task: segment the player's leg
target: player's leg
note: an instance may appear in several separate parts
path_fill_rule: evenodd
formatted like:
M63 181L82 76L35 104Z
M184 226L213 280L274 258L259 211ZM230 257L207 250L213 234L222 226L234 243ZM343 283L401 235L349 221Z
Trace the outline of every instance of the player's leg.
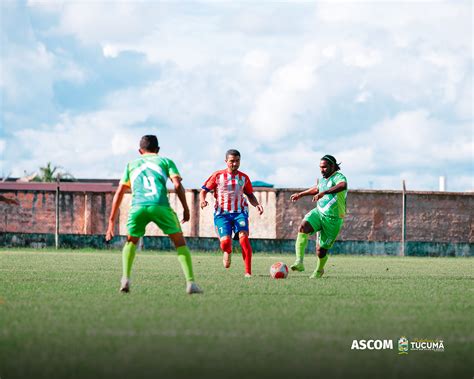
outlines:
M252 274L252 248L249 239L249 228L248 215L242 212L234 215L233 220L233 225L234 231L239 237L239 242L241 247L242 253L242 257L244 262L245 270L245 277L250 278Z
M317 279L323 276L325 271L324 268L329 258L328 250L333 246L336 239L342 227L343 223L343 219L338 219L332 218L322 217L322 227L317 243L317 248L316 252L317 256L317 265L315 270L309 278L315 278Z
M194 275L192 261L190 251L186 244L184 237L182 232L179 233L169 234L169 236L175 246L178 255L178 259L181 265L184 274L186 279L186 292L189 294L199 294L203 292L198 285L194 282Z
M122 266L123 272L121 281L120 292L128 293L130 290L130 283L131 271L134 260L136 253L136 246L140 238L127 235L127 241L124 246L122 252Z
M301 272L305 270L304 263L304 256L307 245L308 245L309 237L312 234L320 228L319 216L315 213L316 209L314 209L306 214L301 224L300 224L296 241L295 246L296 259L294 263L290 266L291 270Z
M165 206L153 206L148 208L153 220L162 231L169 236L177 251L178 258L184 275L186 280L186 292L189 294L198 293L202 293L202 291L194 281L194 275L191 255L189 249L186 244L177 215L171 207Z
M305 270L304 265L304 256L306 248L307 247L310 234L314 232L314 230L309 222L305 220L303 220L299 228L295 246L296 261L290 266L291 270L301 272Z
M253 253L249 238L248 232L244 231L240 231L242 232L239 232L239 242L241 246L242 252L242 257L244 261L245 269L245 277L250 278L252 274L252 255Z
M122 265L123 273L122 275L120 291L127 293L130 289L130 284L131 272L136 253L136 247L140 237L144 235L146 226L149 221L146 214L146 207L141 207L135 206L130 209L127 224L128 233L127 240L122 251Z
M315 270L310 277L311 278L321 278L324 274L324 267L329 257L328 253L328 249L322 248L318 242L317 250L316 255L317 253L317 265Z
M232 231L232 220L229 214L214 215L214 222L217 234L218 234L220 242L220 247L223 252L223 264L225 268L229 268L231 264L232 242L232 237L231 239Z

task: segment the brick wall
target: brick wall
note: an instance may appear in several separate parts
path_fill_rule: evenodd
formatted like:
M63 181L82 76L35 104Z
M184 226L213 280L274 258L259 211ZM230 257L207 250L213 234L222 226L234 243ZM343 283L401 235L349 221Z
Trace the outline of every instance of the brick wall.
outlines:
M407 241L466 243L474 243L474 224L473 219L474 193L412 192L408 192L406 201L407 211ZM377 191L353 190L348 193L348 211L339 241L376 241L395 242L401 240L401 228L402 196L401 191ZM0 193L5 196L15 198L20 202L20 206L8 205L0 202L0 232L21 233L55 233L55 185L36 184L0 183ZM111 207L114 187L110 186L79 184L62 185L59 201L60 219L60 234L104 234ZM262 189L256 191L256 197L263 204L265 211L261 217L250 205L250 218L251 238L283 239L294 239L303 216L314 207L309 196L294 203L289 202L289 196L297 190L283 189ZM187 190L186 195L191 212L191 221L182 225L185 236L202 237L214 237L212 198L210 206L203 210L199 209L198 190ZM116 227L116 233L122 235L126 234L126 223L130 199L130 195L125 195L119 214L119 221ZM175 193L170 193L170 203L181 219L183 210ZM148 225L147 235L163 235L155 225Z

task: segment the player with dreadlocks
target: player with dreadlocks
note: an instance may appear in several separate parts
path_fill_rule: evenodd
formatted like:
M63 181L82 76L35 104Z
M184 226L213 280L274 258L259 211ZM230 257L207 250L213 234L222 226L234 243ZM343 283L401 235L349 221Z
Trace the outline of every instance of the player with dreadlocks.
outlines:
M289 267L293 270L301 272L305 270L303 262L306 246L307 248L309 235L320 232L317 244L317 266L310 278L321 278L324 273L324 267L328 259L328 251L333 245L342 227L346 209L347 183L346 177L340 171L340 167L333 155L324 155L320 161L320 170L323 177L317 185L301 192L291 195L290 200L295 202L302 197L313 195L312 201L317 203L316 207L306 214L300 226L295 246L296 256L296 260L294 264Z

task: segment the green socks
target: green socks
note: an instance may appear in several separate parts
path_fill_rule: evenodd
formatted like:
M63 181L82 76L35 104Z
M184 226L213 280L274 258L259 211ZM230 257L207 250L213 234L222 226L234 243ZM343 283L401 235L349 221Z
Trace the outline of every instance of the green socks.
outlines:
M122 254L123 272L123 278L130 278L131 270L136 253L136 245L131 242L126 242L123 248Z
M131 242L126 242L123 248L122 254L123 272L123 278L130 278L133 263L136 253L136 245ZM182 246L177 248L178 255L178 259L182 267L183 272L186 278L186 281L193 281L194 277L191 257L190 252L187 246Z
M309 235L305 233L298 233L295 245L296 259L298 262L303 263L304 256L306 248L308 244L308 241Z
M321 258L318 257L318 261L316 269L317 272L321 272L323 270L326 263L329 257L329 254L326 254L325 257Z
M191 282L189 281L194 281L194 277L191 257L190 252L187 246L185 245L177 248L178 258L179 261L186 279L186 281Z

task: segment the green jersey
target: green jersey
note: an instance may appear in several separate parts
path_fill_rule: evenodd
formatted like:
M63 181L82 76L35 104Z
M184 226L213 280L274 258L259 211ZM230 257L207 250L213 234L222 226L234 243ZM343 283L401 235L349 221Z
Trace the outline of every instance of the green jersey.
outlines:
M347 189L340 192L333 194L327 194L317 202L317 207L320 213L326 216L332 217L343 218L346 212L346 203ZM319 181L318 186L319 192L322 192L334 186L339 183L343 182L347 182L346 177L341 173L337 171L331 177L327 178L323 178Z
M121 180L121 184L128 185L132 191L132 206L137 205L143 206L154 205L162 205L169 206L168 193L166 186L167 179L173 177L181 177L173 161L167 158L159 156L156 154L144 154L137 159L127 164Z

